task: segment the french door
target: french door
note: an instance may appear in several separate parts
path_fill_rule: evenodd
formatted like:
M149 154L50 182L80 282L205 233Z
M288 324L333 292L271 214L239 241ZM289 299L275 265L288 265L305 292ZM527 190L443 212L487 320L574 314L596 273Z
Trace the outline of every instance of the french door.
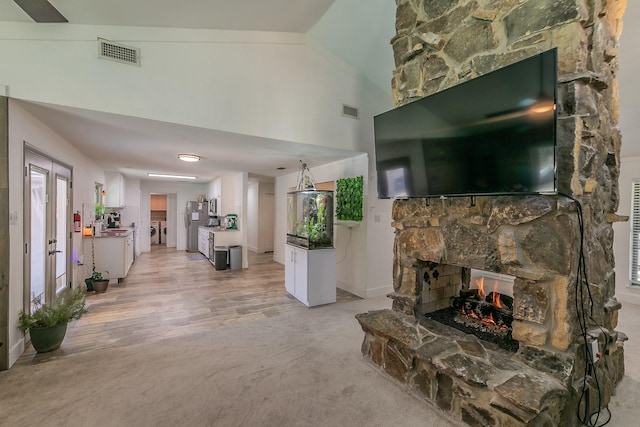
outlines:
M71 274L72 251L71 232L72 215L71 208L71 169L55 160L25 147L25 192L24 196L25 208L25 225L24 254L25 258L24 309L32 311L36 300L44 304L53 301L58 293L69 287L72 281Z

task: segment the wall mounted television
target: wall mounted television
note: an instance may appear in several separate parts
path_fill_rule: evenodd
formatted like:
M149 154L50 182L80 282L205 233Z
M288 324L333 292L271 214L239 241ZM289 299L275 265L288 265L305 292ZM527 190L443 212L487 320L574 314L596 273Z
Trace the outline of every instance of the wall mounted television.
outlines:
M381 114L374 117L375 151L379 198L438 197L525 194L557 194L556 152L557 50L552 49Z

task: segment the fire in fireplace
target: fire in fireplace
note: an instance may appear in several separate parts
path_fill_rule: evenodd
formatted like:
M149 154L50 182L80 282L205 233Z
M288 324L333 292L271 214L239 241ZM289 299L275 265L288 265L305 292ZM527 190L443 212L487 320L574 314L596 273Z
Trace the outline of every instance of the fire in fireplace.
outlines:
M512 337L513 309L513 277L475 270L463 269L461 276L462 282L459 286L460 291L456 296L452 297L450 305L442 309L429 313L425 313L426 316L442 323L496 344L500 347L513 352L518 351L519 344ZM465 280L465 276L471 279Z

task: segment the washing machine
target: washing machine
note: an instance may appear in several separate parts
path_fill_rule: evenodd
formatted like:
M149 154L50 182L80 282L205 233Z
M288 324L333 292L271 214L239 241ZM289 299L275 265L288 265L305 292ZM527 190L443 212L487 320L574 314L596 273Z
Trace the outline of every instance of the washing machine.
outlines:
M159 221L151 221L150 229L151 243L152 244L159 244L160 240L159 238L160 234L160 230L159 225L160 227Z
M166 220L164 221L160 221L160 226L159 231L162 231L158 234L160 234L160 243L166 244L167 242L167 237Z

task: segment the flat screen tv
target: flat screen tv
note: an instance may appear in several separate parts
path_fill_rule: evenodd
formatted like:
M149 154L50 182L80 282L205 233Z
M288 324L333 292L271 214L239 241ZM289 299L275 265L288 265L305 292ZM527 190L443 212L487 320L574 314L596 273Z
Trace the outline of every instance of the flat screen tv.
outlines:
M393 198L467 196L520 194L553 194L557 193L556 150L557 50L553 49L473 79L381 114L374 116L375 150L379 198Z

